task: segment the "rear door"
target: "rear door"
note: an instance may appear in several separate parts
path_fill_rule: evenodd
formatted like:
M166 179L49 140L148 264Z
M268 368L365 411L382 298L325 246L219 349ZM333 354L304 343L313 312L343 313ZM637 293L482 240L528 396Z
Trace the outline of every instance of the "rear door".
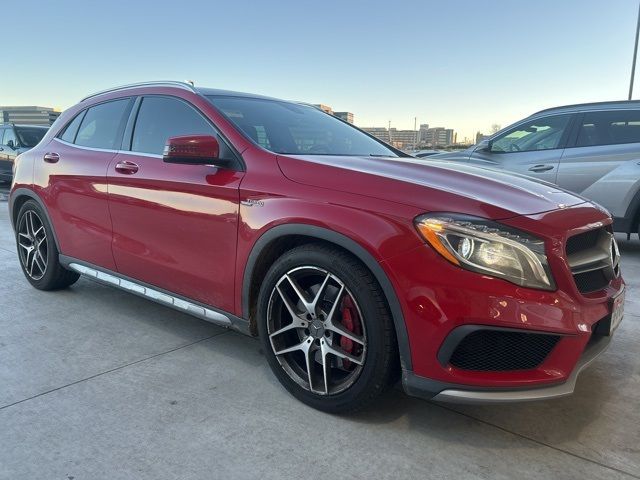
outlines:
M111 247L112 231L107 199L106 172L120 145L124 128L133 100L126 98L97 104L78 114L48 145L38 148L39 157L34 160L41 163L34 171L34 183L41 188L40 195L46 203L60 243L61 253L115 271Z
M571 142L564 152L559 168L558 185L568 190L573 191L599 203L606 208L615 216L620 217L624 216L628 205L637 190L640 177L640 110L626 109L585 112L579 116Z
M473 151L469 162L481 165L515 172L550 182L555 184L558 171L558 167L569 132L572 118L572 114L548 115L547 116L525 121L493 138L487 151Z
M119 272L127 276L218 308L233 312L235 264L239 205L239 187L243 172L238 168L224 169L206 165L183 165L164 163L161 156L168 137L183 135L206 134L218 137L223 158L235 156L209 121L189 103L176 97L152 95L140 99L127 128L129 140L125 139L123 150L113 160L108 170L109 202L114 231L113 253Z

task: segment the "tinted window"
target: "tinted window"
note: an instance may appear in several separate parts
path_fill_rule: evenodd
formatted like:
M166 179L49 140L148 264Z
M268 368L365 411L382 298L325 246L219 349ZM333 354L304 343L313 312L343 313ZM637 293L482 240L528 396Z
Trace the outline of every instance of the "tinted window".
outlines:
M625 111L593 112L585 113L579 130L576 146L589 146L634 143L640 143L640 111L630 110Z
M44 136L47 132L48 128L36 127L16 127L16 133L19 139L20 145L21 147L32 148L36 146Z
M491 151L495 153L532 151L554 149L562 147L561 142L569 121L570 115L560 115L545 117L524 123L496 137L492 142Z
M89 108L83 119L77 134L75 142L77 145L105 149L119 149L119 131L124 119L124 114L129 103L129 99L124 99L105 103Z
M253 98L208 96L209 101L215 106L240 130L248 137L261 146L276 153L290 154L380 156L397 157L395 153L381 143L346 123L313 107L288 102Z
M63 140L72 143L75 141L76 134L79 128L81 122L83 118L85 112L83 111L74 118L72 122L69 123L60 137Z
M184 102L173 98L163 97L145 97L141 104L134 129L132 141L132 151L161 155L168 138L175 136L204 134L209 135L216 135L215 129L196 111ZM225 158L224 145L221 141L221 157Z

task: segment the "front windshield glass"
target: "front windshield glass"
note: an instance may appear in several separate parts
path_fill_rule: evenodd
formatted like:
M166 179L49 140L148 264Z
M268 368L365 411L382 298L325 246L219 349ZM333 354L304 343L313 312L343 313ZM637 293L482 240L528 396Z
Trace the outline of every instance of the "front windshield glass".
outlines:
M28 148L32 148L36 146L47 132L47 128L29 127L16 127L15 129L19 140L20 146Z
M208 96L209 101L219 110L239 129L247 136L262 147L275 153L284 154L377 156L398 157L396 153L371 137L330 115L310 106L274 100L240 97Z

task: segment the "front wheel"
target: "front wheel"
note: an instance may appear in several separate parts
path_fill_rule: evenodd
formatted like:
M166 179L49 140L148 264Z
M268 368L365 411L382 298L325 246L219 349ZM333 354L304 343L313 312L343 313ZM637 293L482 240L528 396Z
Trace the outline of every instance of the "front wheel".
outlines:
M266 275L258 298L258 327L262 343L271 368L285 388L297 398L314 408L333 413L356 411L365 407L391 383L397 370L397 346L392 322L381 289L372 275L357 259L334 247L310 243L291 250L277 260Z

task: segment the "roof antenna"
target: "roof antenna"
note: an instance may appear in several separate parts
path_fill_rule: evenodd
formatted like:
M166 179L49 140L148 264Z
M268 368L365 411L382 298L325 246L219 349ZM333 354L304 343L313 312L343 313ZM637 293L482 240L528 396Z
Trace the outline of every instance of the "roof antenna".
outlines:
M193 87L195 86L194 81L192 80L186 80L185 82L189 84Z

